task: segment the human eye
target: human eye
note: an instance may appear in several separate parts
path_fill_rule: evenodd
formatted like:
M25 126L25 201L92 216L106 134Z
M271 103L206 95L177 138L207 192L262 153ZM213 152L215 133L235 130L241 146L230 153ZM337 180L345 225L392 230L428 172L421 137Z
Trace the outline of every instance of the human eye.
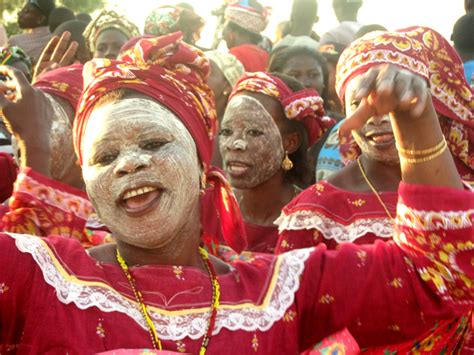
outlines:
M220 136L228 137L228 136L232 135L232 131L231 130L227 128L224 128L220 130L219 135Z
M248 135L252 137L257 137L263 135L263 132L261 130L255 129L249 129L247 132Z
M151 141L147 141L141 144L141 148L145 150L154 151L155 151L162 147L163 146L168 143L167 141L159 140L149 140Z
M115 161L118 155L118 152L114 151L110 152L106 152L97 154L93 159L93 165L107 166Z

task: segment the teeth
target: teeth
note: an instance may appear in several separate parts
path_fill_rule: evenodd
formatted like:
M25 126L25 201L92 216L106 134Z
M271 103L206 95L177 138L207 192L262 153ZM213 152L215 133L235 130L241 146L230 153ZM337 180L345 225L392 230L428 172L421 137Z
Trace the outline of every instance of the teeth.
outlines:
M141 188L133 190L127 191L124 195L123 199L125 200L130 198L145 194L156 190L156 188L150 187L143 187L145 188Z

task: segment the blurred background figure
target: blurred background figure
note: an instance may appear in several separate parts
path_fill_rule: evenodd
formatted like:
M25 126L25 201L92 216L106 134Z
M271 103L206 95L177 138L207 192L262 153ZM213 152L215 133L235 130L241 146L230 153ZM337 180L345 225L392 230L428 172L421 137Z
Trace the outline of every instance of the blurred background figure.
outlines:
M89 14L85 13L80 13L76 15L76 19L81 21L87 24L90 24L88 23L92 22L92 18Z
M55 6L55 0L28 0L22 9L18 12L18 24L20 28L24 30L24 33L12 36L9 40L9 46L17 46L23 49L27 55L31 57L35 63L37 61L42 51L52 36L48 26L49 17Z
M76 19L74 13L69 9L65 7L57 7L50 13L48 24L50 32L52 33L63 23Z
M377 31L387 31L387 27L386 29L384 26L376 24L372 24L370 25L365 25L360 28L355 35L355 39L357 39L369 33Z
M280 41L275 45L274 50L284 47L295 46L304 46L313 49L319 49L319 37L313 30L313 25L319 21L318 12L318 5L317 0L294 0L288 29L288 34Z
M69 32L71 35L69 40L68 45L73 41L78 43L76 54L72 60L73 63L79 63L84 64L92 58L91 54L87 46L86 40L83 34L87 26L87 24L82 21L78 20L73 20L62 23L53 33L56 36L61 37L65 32Z
M322 45L330 43L336 43L347 47L355 38L357 31L364 25L358 22L358 13L363 4L363 0L333 0L333 7L336 17L340 23L340 25L329 31L322 36L320 41Z
M183 33L184 41L189 44L195 45L197 41L201 38L201 33L205 23L204 19L195 13L193 7L186 3L181 3L175 6L161 6L153 10L148 16L145 21L144 33L146 34L160 36L179 31Z
M84 32L84 36L89 50L93 58L99 58L116 59L122 46L132 38L140 35L138 27L124 17L113 11L103 10L97 17L96 19L89 24Z
M207 82L214 94L217 115L219 124L222 121L228 101L229 96L233 88L245 71L243 65L231 54L215 50L204 53L210 61L211 71ZM222 168L222 159L219 148L219 140L218 137L215 141L215 146L213 158L213 165Z
M465 9L466 13L473 13L474 11L474 0L465 0Z
M33 67L31 59L21 48L14 46L9 47L0 47L0 65L6 65L14 67L20 70L25 76L31 82Z
M474 85L474 13L470 13L465 15L458 20L454 26L453 33L451 38L454 43L455 48L459 54L464 64L464 68L467 81L469 82L471 86Z
M225 23L222 35L226 43L230 53L234 55L243 65L247 72L265 71L267 67L269 58L269 53L259 46L263 39L261 34L265 29L268 23L268 10L255 0L249 0L240 2L227 6L225 10Z
M0 24L0 46L2 47L6 46L8 42L8 38L7 33L3 25Z

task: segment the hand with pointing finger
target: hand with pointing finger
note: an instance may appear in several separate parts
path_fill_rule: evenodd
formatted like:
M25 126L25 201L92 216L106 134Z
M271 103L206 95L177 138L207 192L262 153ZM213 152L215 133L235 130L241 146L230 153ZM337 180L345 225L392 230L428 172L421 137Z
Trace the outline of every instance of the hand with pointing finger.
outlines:
M421 116L426 109L428 104L431 100L429 88L425 79L408 71L389 64L384 64L379 66L371 68L367 73L360 75L357 79L356 93L354 98L360 101L358 109L349 117L342 124L339 131L341 135L346 135L352 130L362 127L371 117L397 113L394 117L408 117L415 119Z

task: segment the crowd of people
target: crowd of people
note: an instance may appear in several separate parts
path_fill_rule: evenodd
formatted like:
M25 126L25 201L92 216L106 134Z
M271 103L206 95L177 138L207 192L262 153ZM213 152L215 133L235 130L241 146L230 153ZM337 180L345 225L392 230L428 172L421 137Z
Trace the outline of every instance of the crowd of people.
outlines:
M312 29L319 20L317 0L294 0L289 20L279 24L274 42L263 35L272 12L255 0L227 0L213 13L219 20L212 49L198 46L206 20L188 3L156 7L146 18L143 31L124 16L107 8L92 18L55 5L55 0L28 0L17 16L22 33L8 38L0 25L0 354L175 354L474 354L474 108L474 0L465 0L466 13L453 26L451 42L431 28L416 25L390 31L381 24L363 24L357 19L363 0L332 0L339 25L321 36Z

